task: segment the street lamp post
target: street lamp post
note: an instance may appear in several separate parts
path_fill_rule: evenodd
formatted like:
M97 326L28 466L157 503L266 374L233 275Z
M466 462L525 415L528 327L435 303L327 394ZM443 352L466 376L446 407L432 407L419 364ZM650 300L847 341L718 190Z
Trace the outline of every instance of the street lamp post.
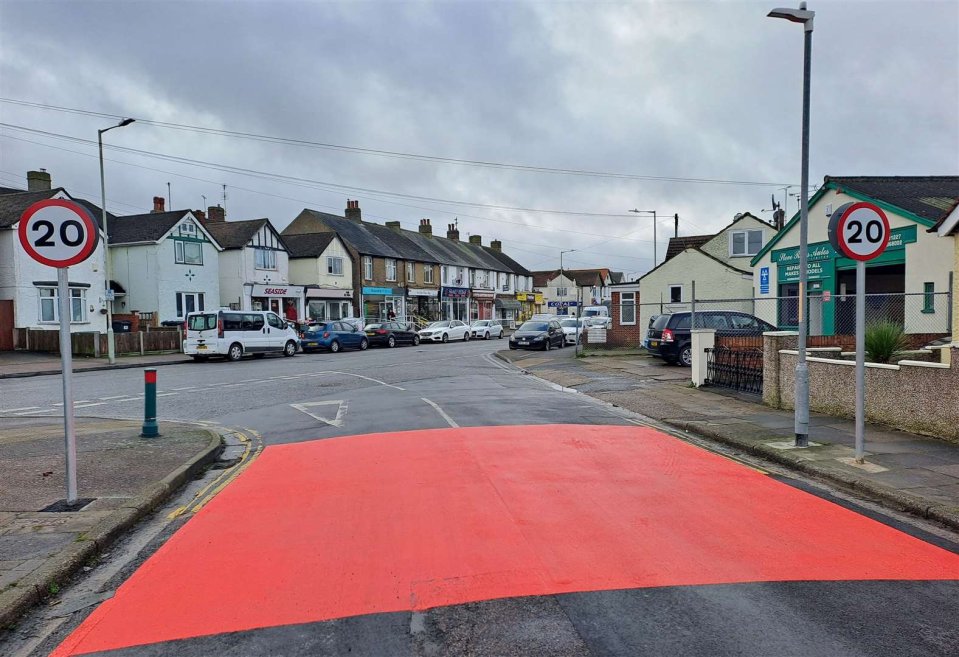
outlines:
M638 213L645 213L653 215L653 229L654 234L653 247L654 252L653 265L654 269L657 265L658 260L657 251L657 210L643 210L633 209L629 212Z
M566 253L576 252L579 249L572 249L568 250L561 250L560 255L560 276L564 275L563 260L563 255Z
M809 421L809 381L806 351L808 327L807 322L807 289L808 279L807 262L808 214L809 123L811 56L814 12L806 9L806 2L800 2L799 9L778 8L769 12L768 17L779 18L802 24L804 29L803 102L802 107L802 143L801 166L799 270L798 354L795 376L795 447L808 447Z
M104 169L103 150L103 134L112 129L126 126L134 122L134 118L125 118L115 125L107 128L98 130L99 161L101 189L101 219L104 236L103 240L105 261L104 267L106 281L105 290L107 314L108 360L111 365L115 363L115 343L112 322L112 298L111 275L111 261L109 249L108 222L107 218Z

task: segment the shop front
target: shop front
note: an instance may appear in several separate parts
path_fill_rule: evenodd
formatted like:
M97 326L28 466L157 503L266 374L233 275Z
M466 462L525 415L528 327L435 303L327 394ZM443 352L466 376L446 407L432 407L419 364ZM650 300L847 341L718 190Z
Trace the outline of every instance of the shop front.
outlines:
M439 290L426 288L412 288L407 288L407 302L406 307L411 320L415 317L417 320L429 322L438 320L440 316Z
M517 322L521 319L520 314L522 311L522 306L519 301L511 298L507 298L497 297L494 303L496 318L501 320L504 326L508 328L516 328Z
M447 287L445 286L441 288L441 307L442 319L447 320L459 320L465 322L469 322L470 288L458 287Z
M543 294L531 292L516 292L516 300L521 303L520 315L520 319L528 318L533 314L538 313L537 308L542 306L544 302Z
M354 316L352 298L352 290L325 288L307 286L305 290L306 304L306 318L320 322L335 320Z
M271 311L288 320L295 321L305 317L304 306L304 286L261 284L247 284L250 296L250 310L256 310Z
M362 287L362 298L363 316L366 322L384 321L391 317L405 321L407 315L406 302L406 288L379 287Z
M479 289L473 289L471 295L470 320L478 320L493 319L495 294L492 290Z

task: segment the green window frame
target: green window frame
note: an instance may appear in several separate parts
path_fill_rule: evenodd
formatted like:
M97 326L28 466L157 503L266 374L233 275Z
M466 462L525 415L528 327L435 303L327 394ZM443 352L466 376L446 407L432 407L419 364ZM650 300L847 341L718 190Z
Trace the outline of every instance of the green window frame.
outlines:
M935 313L935 287L933 282L925 282L924 287L923 308L921 312L926 313Z

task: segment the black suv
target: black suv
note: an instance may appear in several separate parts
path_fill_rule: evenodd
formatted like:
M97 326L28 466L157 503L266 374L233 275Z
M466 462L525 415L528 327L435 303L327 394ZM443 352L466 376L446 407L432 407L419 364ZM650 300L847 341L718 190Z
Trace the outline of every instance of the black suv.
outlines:
M653 316L643 344L651 354L672 363L679 363L685 366L691 366L691 312L680 312L676 313ZM778 330L773 325L750 314L732 311L704 311L696 313L696 328L707 328L716 330L717 335L736 336L760 335L764 332Z

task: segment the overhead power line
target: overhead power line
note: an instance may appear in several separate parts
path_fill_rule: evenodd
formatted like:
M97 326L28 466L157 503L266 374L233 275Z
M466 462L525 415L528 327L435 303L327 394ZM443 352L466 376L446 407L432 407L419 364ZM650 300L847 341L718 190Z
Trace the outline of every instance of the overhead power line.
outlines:
M138 123L169 129L295 146L337 151L391 158L536 173L662 182L771 187L782 187L788 183L765 181L730 180L710 178L648 175L567 168L559 168L448 157L352 146L215 128L177 123L158 121L144 118L134 117ZM21 106L112 119L125 118L120 115L0 97L0 102Z

